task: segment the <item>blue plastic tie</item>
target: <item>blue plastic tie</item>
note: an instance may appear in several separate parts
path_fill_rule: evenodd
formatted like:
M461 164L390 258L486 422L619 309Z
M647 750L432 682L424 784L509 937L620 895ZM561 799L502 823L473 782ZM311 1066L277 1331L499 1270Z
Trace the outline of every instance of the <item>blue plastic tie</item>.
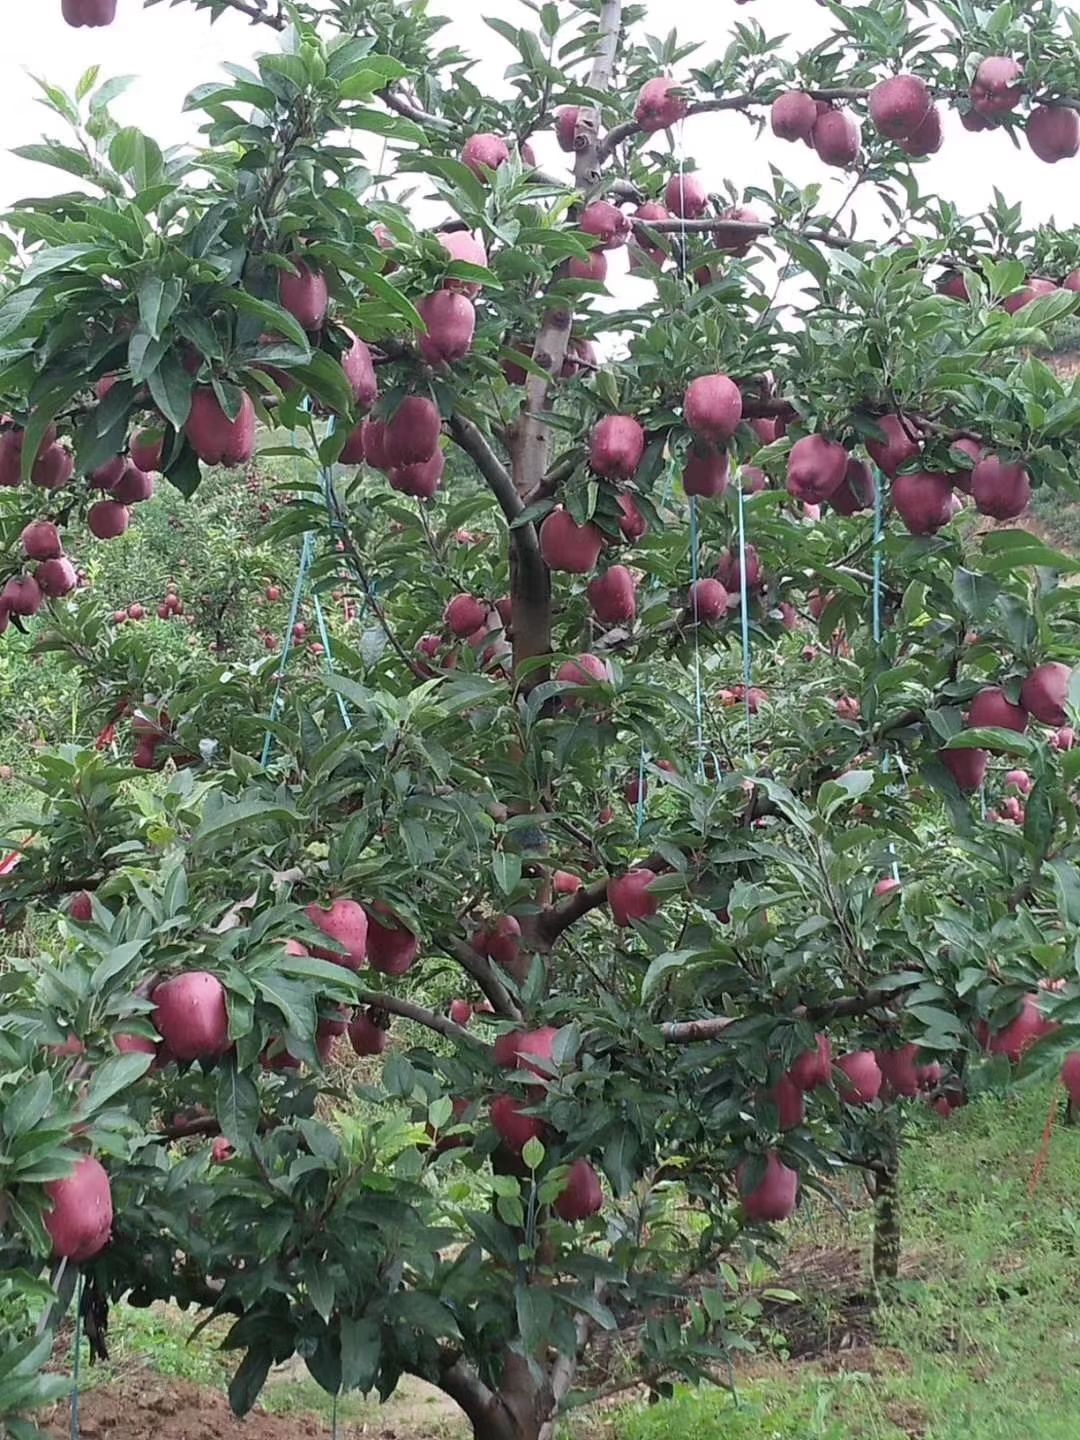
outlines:
M744 703L748 749L751 744L751 706L750 693L752 677L752 667L748 599L748 576L744 496L742 475L740 470L738 489L738 524L740 571L741 613L741 638L743 657L743 671Z
M701 667L696 585L699 577L700 543L696 496L691 496L690 501L691 569L694 604L694 672L697 743L697 759L699 779L704 780L705 775L704 758L704 709Z
M283 642L282 652L277 681L268 720L272 723L276 718L280 702L288 660L291 653L297 619L313 550L313 535L308 531L304 537L300 565L291 603L289 619ZM261 763L264 769L268 763L273 745L273 730L268 727L265 737Z
M883 525L883 502L882 489L885 476L878 470L875 475L873 562L873 638L876 647L880 647L882 642L882 556L884 534Z
M76 1303L72 1383L70 1407L70 1440L79 1440L80 1366L82 1331L82 1316L84 1289L84 1275L80 1273L76 1294Z

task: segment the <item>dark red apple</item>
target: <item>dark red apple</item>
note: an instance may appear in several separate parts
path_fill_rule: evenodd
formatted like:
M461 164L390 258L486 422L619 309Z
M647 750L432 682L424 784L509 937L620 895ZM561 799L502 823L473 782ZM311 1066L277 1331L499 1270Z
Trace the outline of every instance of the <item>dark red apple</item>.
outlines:
M76 1162L72 1173L64 1178L48 1182L44 1188L52 1207L43 1220L51 1240L53 1257L66 1259L77 1265L88 1262L101 1252L109 1242L113 1220L113 1207L109 1177L103 1166L93 1156L85 1156Z
M845 1078L837 1083L838 1092L842 1100L849 1105L869 1105L878 1098L883 1082L883 1076L877 1059L872 1051L855 1051L839 1057L834 1064Z
M830 108L819 114L812 128L811 139L813 147L821 159L827 164L844 168L852 166L858 158L860 150L860 137L859 124L848 110Z
M1022 733L1027 729L1028 717L1023 704L1015 704L1009 700L1004 690L999 687L987 687L977 693L970 705L966 722L969 728L993 727L1007 729Z
M659 912L661 898L651 893L651 887L657 878L653 870L643 867L608 880L607 896L615 925L625 928L635 921L646 920Z
M818 504L827 499L838 489L846 474L849 457L843 446L820 435L815 434L806 436L795 442L789 455L787 473L787 490L793 497L811 504Z
M312 903L306 907L305 914L314 926L336 943L339 949L312 948L312 954L354 971L361 969L365 962L367 950L368 918L363 905L348 899L336 899L326 908L319 904Z
M723 444L732 438L742 418L742 396L739 387L725 374L713 374L698 377L689 384L684 396L684 417L692 433L699 439L708 443Z
M893 504L909 532L914 535L923 536L936 533L952 516L952 490L949 478L940 474L928 472L901 474L893 481L892 490Z
M913 438L910 425L905 423L901 417L895 414L887 414L878 418L876 423L884 438L866 441L866 450L877 466L891 478L921 453L921 445L917 438Z
M989 761L989 752L979 749L970 748L966 749L943 750L939 752L940 758L945 766L950 772L959 788L966 793L972 793L978 790L984 781Z
M924 121L932 105L931 93L924 80L914 75L902 74L887 78L874 86L869 95L869 109L871 120L880 134L889 139L904 140L913 135Z
M74 566L66 557L50 558L38 565L34 573L34 577L43 595L50 598L57 598L71 593L78 586L78 576Z
M583 232L596 238L604 249L616 248L626 243L631 231L631 220L615 205L606 200L597 200L586 206L579 220L580 227Z
M1006 463L994 454L979 460L970 475L971 492L977 511L999 520L1015 519L1023 513L1031 499L1030 477L1025 467L1018 463Z
M587 1160L577 1158L569 1168L564 1187L554 1203L554 1209L561 1219L570 1223L576 1223L589 1218L601 1210L603 1202L603 1192L599 1176Z
M978 67L971 88L972 108L985 118L992 119L1014 110L1023 96L1022 66L1012 57L992 56L983 60Z
M254 454L256 417L253 403L247 392L242 392L240 408L235 419L229 420L212 387L199 387L193 392L190 413L184 430L193 449L203 464L233 466L248 463Z
M389 1031L385 1025L376 1023L371 1010L358 1010L347 1028L348 1037L354 1051L359 1057L370 1057L384 1053L388 1042Z
M711 624L726 618L729 598L727 592L717 579L706 577L693 582L689 591L687 610L688 615L694 623Z
M596 526L588 522L579 526L565 509L558 507L545 518L540 528L540 550L545 563L553 570L574 574L586 574L594 570L604 545L604 535Z
M737 1179L744 1211L748 1219L753 1222L776 1223L786 1220L794 1213L799 1189L799 1172L785 1166L775 1151L769 1151L766 1157L765 1174L756 1187L748 1192L742 1190L748 1167L745 1162L737 1168Z
M504 139L490 132L481 132L469 136L461 151L461 160L482 183L487 183L489 177L487 172L497 170L510 159L509 147Z
M694 446L690 449L682 477L685 495L703 498L719 498L726 492L730 478L730 460L727 452L710 446Z
M1034 668L1025 679L1021 688L1020 701L1026 711L1044 724L1056 727L1064 726L1068 720L1067 705L1072 671L1070 667L1060 662L1047 662Z
M875 1056L882 1078L884 1092L911 1098L917 1094L919 1087L916 1067L917 1045L909 1043L897 1049L877 1051Z
M624 624L634 621L637 612L636 601L637 584L633 576L625 566L613 565L601 576L594 579L587 587L588 600L597 619L605 624Z
M404 398L393 416L386 425L383 455L390 469L430 460L438 447L441 434L441 416L433 401L425 396L409 395ZM371 458L365 430L365 451L370 463L375 463Z
M671 177L667 183L664 194L664 202L675 216L685 219L697 219L703 216L708 206L709 196L706 186L698 175L679 172Z
M117 0L62 0L61 13L66 23L75 28L98 28L108 26L114 22L117 10Z
M476 324L475 307L467 295L447 289L442 289L422 299L416 307L428 331L418 337L418 345L423 358L431 365L452 364L464 358L471 350Z
M226 1054L231 1045L226 991L217 976L204 971L192 971L180 975L155 987L150 996L154 1003L153 1022L171 1054L180 1061L215 1060Z
M325 276L316 266L306 261L291 257L296 272L282 270L279 274L279 297L282 308L290 314L305 331L313 332L321 329L326 319L329 301L329 292Z
M366 940L366 951L369 964L377 971L388 976L399 976L405 974L415 962L419 951L419 941L416 935L399 923L398 919L388 907L378 902L367 908L368 925Z
M639 93L634 112L637 123L645 133L655 133L666 128L671 128L687 115L689 108L689 100L676 81L668 77L659 76L648 80Z
M773 133L780 139L791 142L802 141L809 143L819 113L817 103L809 94L801 91L787 91L778 96L771 105L770 120Z

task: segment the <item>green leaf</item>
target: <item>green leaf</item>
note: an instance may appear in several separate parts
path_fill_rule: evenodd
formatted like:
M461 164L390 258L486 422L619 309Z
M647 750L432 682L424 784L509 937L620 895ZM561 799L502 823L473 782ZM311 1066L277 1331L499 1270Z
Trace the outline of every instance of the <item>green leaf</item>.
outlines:
M522 871L522 860L521 855L505 851L498 851L493 858L492 867L496 885L506 895L512 894L521 881Z
M381 1327L375 1320L343 1316L340 1323L340 1334L342 1385L345 1390L357 1390L365 1394L374 1387L380 1366L382 1340Z
M52 1101L53 1093L52 1080L48 1073L41 1073L19 1088L2 1112L2 1129L9 1139L14 1139L33 1130L46 1114Z
M177 431L182 430L189 416L195 380L184 368L180 360L171 350L163 355L156 368L147 378L151 394L161 412Z
M145 1074L153 1063L154 1057L148 1054L136 1053L111 1057L95 1069L88 1092L81 1106L84 1113L89 1115L100 1109L115 1095L126 1089Z
M215 1113L224 1134L238 1148L247 1148L255 1140L260 1114L259 1095L254 1083L248 1075L238 1070L235 1058L231 1056L221 1062L217 1075Z
M228 1390L230 1405L235 1415L242 1418L250 1411L263 1387L273 1363L273 1351L267 1344L250 1348L230 1381Z

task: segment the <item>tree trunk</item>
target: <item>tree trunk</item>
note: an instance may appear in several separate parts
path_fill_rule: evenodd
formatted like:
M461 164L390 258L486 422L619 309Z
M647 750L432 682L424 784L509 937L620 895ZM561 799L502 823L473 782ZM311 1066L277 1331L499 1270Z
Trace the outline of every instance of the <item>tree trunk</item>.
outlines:
M874 1281L878 1283L897 1279L901 1249L901 1224L899 1174L899 1145L896 1136L890 1137L881 1159L873 1166L874 1186L874 1223L872 1264Z
M550 1435L555 1402L550 1385L537 1378L526 1360L515 1352L507 1351L498 1389L490 1389L465 1362L460 1361L443 1371L439 1381L440 1387L458 1403L468 1418L476 1440L542 1440L542 1436Z

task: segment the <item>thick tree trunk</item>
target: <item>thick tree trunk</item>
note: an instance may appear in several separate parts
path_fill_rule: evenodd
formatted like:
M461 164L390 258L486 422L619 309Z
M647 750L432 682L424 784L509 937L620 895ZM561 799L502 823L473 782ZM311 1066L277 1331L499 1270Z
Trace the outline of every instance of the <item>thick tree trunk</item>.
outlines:
M550 1434L555 1403L550 1385L536 1378L525 1359L514 1352L506 1352L500 1386L493 1390L483 1383L469 1367L460 1361L442 1373L439 1386L458 1403L469 1420L476 1440L539 1440Z
M872 1265L874 1281L878 1283L897 1279L901 1249L901 1221L899 1175L899 1145L896 1137L890 1137L888 1148L873 1168L874 1186L874 1223Z

